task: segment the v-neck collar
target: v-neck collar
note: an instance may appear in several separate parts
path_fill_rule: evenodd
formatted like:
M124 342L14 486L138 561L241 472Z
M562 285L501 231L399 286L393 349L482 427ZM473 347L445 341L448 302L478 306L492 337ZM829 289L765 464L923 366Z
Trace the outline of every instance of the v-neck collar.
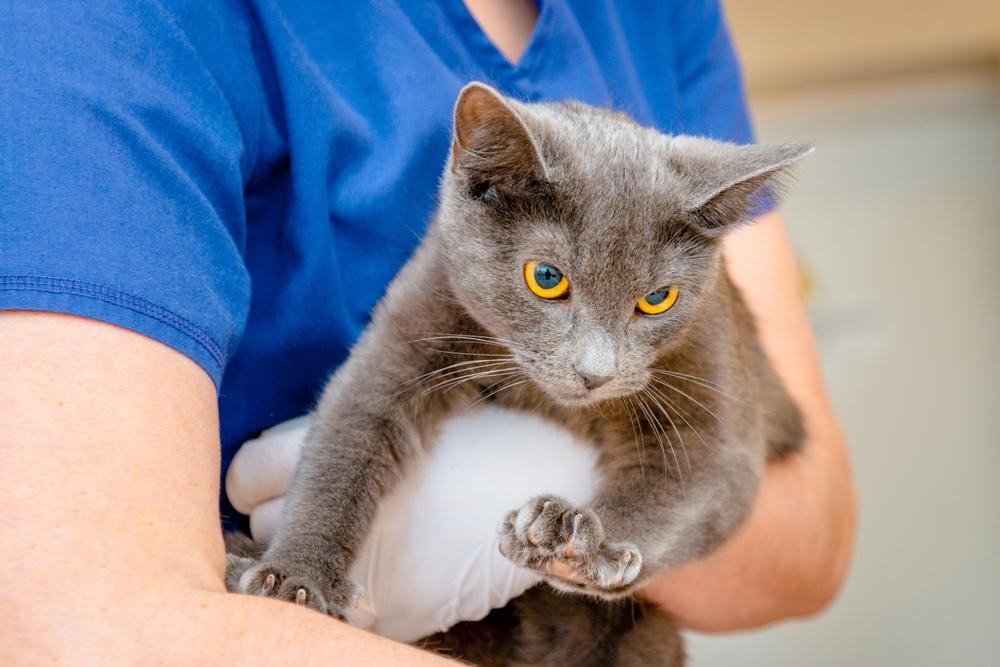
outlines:
M553 13L553 5L559 0L538 0L538 15L527 45L516 63L511 62L488 36L471 13L463 0L447 0L446 4L463 40L484 69L509 84L516 85L518 81L529 75L537 66L544 52L549 22Z

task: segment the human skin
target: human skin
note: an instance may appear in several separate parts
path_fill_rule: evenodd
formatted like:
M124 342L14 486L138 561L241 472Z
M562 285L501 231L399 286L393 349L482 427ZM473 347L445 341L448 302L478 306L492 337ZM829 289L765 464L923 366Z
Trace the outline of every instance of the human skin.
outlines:
M217 400L213 383L202 369L180 353L136 333L95 321L60 314L0 312L0 505L3 509L0 537L0 665L156 665L276 664L413 665L446 665L450 662L356 629L306 609L261 598L226 594L223 583L224 551L218 517L220 451Z
M218 525L219 457L217 398L208 374L183 355L141 335L97 321L51 313L2 312L0 318L0 461L0 506L5 509L0 531L0 664L213 664L222 661L261 665L277 655L287 662L363 665L403 664L434 665L448 662L344 625L305 609L260 598L224 594L224 551ZM815 356L795 284L794 267L778 218L773 216L734 238L726 257L755 312L762 313L761 331L765 346L805 413L810 435L803 454L770 466L752 519L740 533L708 559L662 576L646 592L688 626L712 631L742 628L819 610L831 599L844 576L853 538L854 496L842 442L826 402Z
M518 62L528 44L538 16L538 7L535 0L463 0L476 21L496 47L510 62Z

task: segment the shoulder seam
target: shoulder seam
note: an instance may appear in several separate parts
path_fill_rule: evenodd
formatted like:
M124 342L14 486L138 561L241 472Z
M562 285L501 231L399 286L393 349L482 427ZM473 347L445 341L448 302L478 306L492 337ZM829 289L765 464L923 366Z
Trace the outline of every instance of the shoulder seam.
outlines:
M43 276L22 275L0 275L0 290L21 290L69 294L97 299L138 313L157 320L176 329L202 345L222 369L224 366L225 356L220 346L209 334L192 322L161 306L142 298L106 285L80 280Z

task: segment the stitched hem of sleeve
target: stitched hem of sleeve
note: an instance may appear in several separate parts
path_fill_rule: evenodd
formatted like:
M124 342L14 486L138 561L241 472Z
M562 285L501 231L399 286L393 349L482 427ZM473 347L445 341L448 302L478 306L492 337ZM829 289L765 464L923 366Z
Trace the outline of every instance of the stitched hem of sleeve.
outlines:
M97 319L121 326L149 336L189 356L205 369L218 387L225 364L225 356L220 345L205 331L190 321L163 307L139 297L105 285L72 279L24 275L0 275L0 310L40 310L66 313Z

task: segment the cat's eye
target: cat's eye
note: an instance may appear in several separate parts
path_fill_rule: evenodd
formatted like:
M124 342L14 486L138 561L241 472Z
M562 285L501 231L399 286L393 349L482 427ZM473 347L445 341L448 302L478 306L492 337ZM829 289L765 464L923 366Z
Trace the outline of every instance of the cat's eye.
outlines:
M637 309L641 312L648 315L656 315L661 314L671 309L675 304L679 294L679 289L677 285L663 288L650 293L639 299L637 303Z
M529 289L538 297L549 300L557 299L566 295L569 289L569 282L565 275L556 267L547 263L531 260L524 265L524 278Z

